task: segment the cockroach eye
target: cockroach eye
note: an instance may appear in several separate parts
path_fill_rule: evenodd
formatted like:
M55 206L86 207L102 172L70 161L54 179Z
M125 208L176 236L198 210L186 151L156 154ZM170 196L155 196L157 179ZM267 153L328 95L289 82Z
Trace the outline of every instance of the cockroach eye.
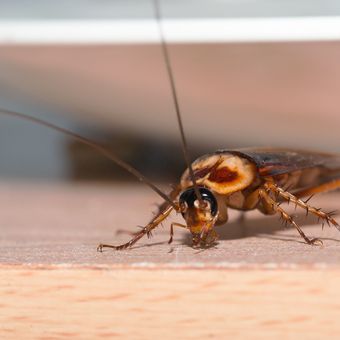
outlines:
M216 216L216 215L218 211L218 206L217 201L215 197L211 191L205 188L201 187L200 186L199 190L203 200L209 203L210 208L212 216ZM186 204L189 209L195 207L195 203L198 199L195 193L195 191L193 187L182 192L179 198L179 202L181 206Z

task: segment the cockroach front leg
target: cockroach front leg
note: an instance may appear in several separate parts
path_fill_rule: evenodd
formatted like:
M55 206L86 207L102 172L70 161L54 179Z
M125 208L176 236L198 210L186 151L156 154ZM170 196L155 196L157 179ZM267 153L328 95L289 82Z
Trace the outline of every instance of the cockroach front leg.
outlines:
M340 229L339 225L333 217L334 212L327 213L323 211L308 204L308 200L304 201L296 197L292 194L277 186L276 184L270 182L264 184L264 187L267 192L271 192L277 196L281 197L289 203L291 202L297 206L301 207L301 208L305 209L307 216L310 212L320 219L325 222L329 225L334 225L339 231Z
M310 239L306 236L300 227L288 213L269 195L267 187L263 189L258 189L258 194L264 206L264 208L269 211L267 212L274 211L281 215L282 219L289 223L296 228L300 235L305 241L307 244L314 245L322 246L324 244L323 243L320 239L316 238Z
M154 229L167 218L174 208L170 205L168 205L152 219L152 221L135 234L133 238L128 242L124 244L117 246L106 244L99 244L96 250L102 252L103 248L111 248L117 250L123 250L129 248L133 245L145 235L150 236L153 229Z
M130 231L123 229L118 229L115 234L117 235L122 234L126 234L130 236L134 239L135 237L139 237L139 234L142 233L142 238L145 234L145 231L148 237L152 236L151 235L151 231L148 231L144 230L146 228L148 229L148 225L146 227L140 226L138 226L138 227L143 230L138 231ZM149 224L151 224L160 216L166 211L169 205L170 204L166 201L159 205L158 206L158 211L154 214L155 216L154 218ZM172 191L168 194L170 199L174 201L180 192L182 187L178 186L174 186ZM99 244L98 248L99 252L101 250L100 246ZM104 245L107 246L109 245Z
M170 231L170 237L168 243L169 244L171 244L173 242L174 230L174 226L182 227L183 228L188 229L187 226L179 223L173 222L172 224L171 222Z

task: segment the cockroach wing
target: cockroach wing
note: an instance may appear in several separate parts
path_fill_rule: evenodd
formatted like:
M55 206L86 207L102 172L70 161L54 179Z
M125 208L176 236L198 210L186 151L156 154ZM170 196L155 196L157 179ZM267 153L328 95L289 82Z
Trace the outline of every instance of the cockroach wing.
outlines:
M336 178L340 176L340 155L327 153L321 153L313 151L307 151L290 149L270 148L243 148L245 149L229 150L218 150L216 154L225 153L231 153L246 158L255 164L261 177L270 176L274 176L311 168L319 168L327 172L331 172L333 176L337 174Z

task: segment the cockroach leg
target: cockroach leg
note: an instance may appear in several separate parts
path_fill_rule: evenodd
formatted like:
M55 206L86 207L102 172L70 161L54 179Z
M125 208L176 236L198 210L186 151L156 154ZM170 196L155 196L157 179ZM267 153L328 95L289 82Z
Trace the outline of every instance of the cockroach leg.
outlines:
M173 185L172 188L171 192L168 194L170 199L174 201L180 192L182 188L178 185ZM116 235L125 234L129 235L129 236L133 237L137 236L140 232L141 231L132 231L123 229L119 229L116 231ZM161 204L157 204L157 212L154 213L155 218L165 210L168 208L169 203L165 201ZM150 230L148 233L147 231L147 236L150 238L152 235ZM139 225L138 228L143 229L144 229L144 227ZM106 248L110 248L112 247L108 247Z
M297 197L274 184L274 183L269 182L264 184L264 188L268 191L266 192L271 192L279 196L285 200L303 208L306 210L306 214L312 213L320 219L321 219L329 225L331 224L337 228L339 230L340 230L340 226L332 216L335 212L331 212L327 213L319 209L312 206L307 203L309 201L304 201L301 199L297 198Z
M260 189L258 192L259 196L267 207L271 207L274 211L280 214L282 219L296 228L300 235L305 241L307 244L312 245L322 246L323 242L319 239L317 238L309 239L305 234L300 227L288 213L275 201L271 198L267 192L267 189Z
M174 230L174 226L182 227L183 228L188 229L187 226L179 223L173 222L172 224L171 222L170 231L170 238L168 242L168 244L171 244L173 240Z
M246 215L245 211L240 211L240 213L238 217L237 218L237 223L238 223L242 225L245 223L246 219Z
M173 210L174 209L172 205L168 204L164 209L153 218L151 222L144 227L143 227L141 231L137 232L133 238L128 242L121 245L117 246L106 244L99 244L97 248L97 251L102 252L103 248L109 248L117 250L123 250L129 248L145 235L149 236L154 229L158 226L159 226L161 222L165 220Z

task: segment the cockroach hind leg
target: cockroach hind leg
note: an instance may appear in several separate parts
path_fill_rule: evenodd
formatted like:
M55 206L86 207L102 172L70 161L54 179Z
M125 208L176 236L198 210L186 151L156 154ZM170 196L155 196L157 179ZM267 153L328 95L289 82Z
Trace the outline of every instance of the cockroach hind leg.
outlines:
M308 201L312 198L310 197L304 201L285 190L272 183L266 183L264 188L268 189L275 194L277 194L287 202L291 202L296 205L306 210L306 215L311 214L315 215L318 219L326 222L329 226L332 225L340 231L340 227L337 221L333 217L336 212L332 211L328 213L323 211L321 208L316 208L308 204Z
M268 205L273 207L277 213L279 213L283 221L290 224L295 227L298 232L307 244L317 246L323 246L323 241L317 238L313 238L311 239L307 237L301 228L295 221L292 216L291 216L275 201L272 198L267 192L266 190L259 190L259 195L262 200Z

